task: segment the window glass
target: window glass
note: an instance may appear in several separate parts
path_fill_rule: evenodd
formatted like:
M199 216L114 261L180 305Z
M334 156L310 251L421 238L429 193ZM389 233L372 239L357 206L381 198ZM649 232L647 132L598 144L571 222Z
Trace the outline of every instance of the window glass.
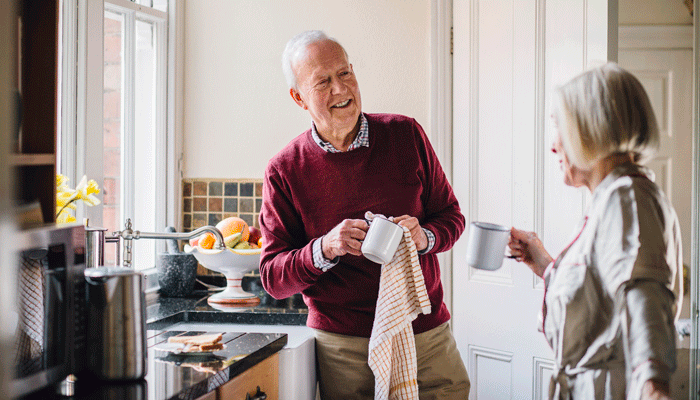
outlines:
M156 164L157 160L156 147L157 127L155 123L156 111L156 64L155 27L153 23L136 20L135 26L135 45L134 92L134 135L133 142L134 156L133 160L134 164L134 189L132 194L134 202L133 220L135 229L150 232L163 231L156 228L156 190ZM152 264L155 257L155 240L149 239L134 242L134 259L135 265L143 265Z
M103 153L104 157L102 199L103 221L102 226L110 232L123 229L123 222L121 218L122 150L123 113L122 109L123 79L125 27L124 15L106 11L104 21L104 80L103 103ZM116 246L105 246L105 262L114 262Z
M150 232L162 232L165 226L163 196L165 189L165 148L163 136L165 132L165 54L160 47L165 41L159 37L165 33L165 21L148 14L112 6L106 1L105 6L104 26L103 157L103 227L112 232L124 229L126 220L130 218L133 231ZM164 248L164 242L151 239L142 239L132 241L132 265L138 269L155 267L156 248ZM105 263L114 264L117 246L105 246Z

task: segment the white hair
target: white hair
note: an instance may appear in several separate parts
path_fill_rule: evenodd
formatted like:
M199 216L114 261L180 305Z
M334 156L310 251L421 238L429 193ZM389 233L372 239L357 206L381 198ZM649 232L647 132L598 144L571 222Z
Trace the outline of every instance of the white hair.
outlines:
M347 57L345 50L341 44L336 40L327 36L322 30L309 30L298 34L288 41L282 56L282 68L287 82L290 89L297 89L297 83L294 68L299 61L307 55L307 49L309 45L319 42L329 40L334 42L340 46Z
M554 98L554 116L559 126L565 151L572 163L578 167L586 169L599 160L616 153L633 153L635 162L642 164L650 160L658 148L660 140L657 122L649 98L641 83L636 77L612 61L604 65L587 71L574 78L556 90Z

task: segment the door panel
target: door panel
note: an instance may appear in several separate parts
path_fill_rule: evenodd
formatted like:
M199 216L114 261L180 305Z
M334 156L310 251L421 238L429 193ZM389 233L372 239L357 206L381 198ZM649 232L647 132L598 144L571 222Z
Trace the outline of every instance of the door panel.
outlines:
M608 29L607 18L608 0L573 0L548 2L544 0L472 0L453 2L454 41L453 78L454 90L453 186L468 221L483 221L537 231L550 251L555 255L562 249L582 214L585 199L582 191L564 186L558 163L550 155L552 136L549 125L549 101L552 88L585 69L591 60L606 60L608 43L598 41L607 35L591 35L592 31ZM498 271L482 271L467 267L465 257L468 233L453 248L453 332L472 382L471 399L545 399L553 370L552 353L543 335L537 329L543 294L543 283L525 265L506 258Z
M648 165L655 172L655 181L670 199L677 213L680 222L683 247L683 259L685 264L690 264L691 212L692 136L692 47L686 48L679 47L674 49L652 48L621 49L619 53L619 62L621 66L631 71L641 82L650 98L659 126L661 137L660 149L655 157ZM679 348L676 372L671 385L673 398L688 399L689 367L687 357L690 340L686 338L677 342ZM690 318L690 293L686 288L681 318Z

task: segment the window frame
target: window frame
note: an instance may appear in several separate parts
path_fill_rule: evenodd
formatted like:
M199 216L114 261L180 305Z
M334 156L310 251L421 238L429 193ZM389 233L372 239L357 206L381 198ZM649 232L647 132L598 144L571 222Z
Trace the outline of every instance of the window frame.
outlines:
M59 145L62 150L59 160L60 170L75 183L84 175L96 180L103 188L103 119L104 35L94 33L104 31L105 10L131 15L125 20L140 20L154 24L156 32L157 71L155 75L158 101L154 104L155 118L156 177L159 187L155 189L156 199L156 226L179 226L179 179L181 175L179 162L182 146L178 144L182 137L181 124L176 121L176 106L181 107L181 101L176 101L176 93L182 93L182 82L174 78L178 72L175 62L183 57L175 45L175 38L182 33L174 24L181 23L181 19L176 17L176 7L179 0L168 0L168 13L125 0L62 0L62 35L63 57L61 71L62 80L61 119L61 140ZM79 221L88 218L90 226L102 226L102 206L81 207L76 214ZM121 215L132 215L135 201L133 182L121 193ZM133 108L126 104L124 118L123 132L134 127ZM125 70L125 76L133 76L135 61L131 60ZM124 87L133 102L133 79L128 79L132 87ZM156 241L157 252L165 248L165 242ZM128 168L133 165L133 159L124 158L124 165ZM134 45L135 37L126 38L125 46ZM127 169L121 176L130 176L131 171ZM133 36L127 27L125 35ZM129 197L134 201L129 204Z

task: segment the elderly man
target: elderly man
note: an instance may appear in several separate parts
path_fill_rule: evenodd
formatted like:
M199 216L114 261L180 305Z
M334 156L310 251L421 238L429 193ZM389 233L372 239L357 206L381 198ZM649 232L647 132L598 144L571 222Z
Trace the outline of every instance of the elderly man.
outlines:
M306 31L291 39L283 53L283 66L293 100L311 115L312 127L297 137L269 161L265 174L260 224L265 241L262 252L260 269L263 286L274 297L283 299L301 291L309 310L307 325L316 331L317 366L321 396L325 399L372 399L374 394L374 376L368 364L368 349L378 295L381 266L363 257L360 248L369 226L363 217L366 211L394 217L394 221L408 228L415 243L431 306L431 313L419 315L412 323L415 338L420 398L443 399L467 399L470 385L465 368L448 325L450 315L444 303L437 253L449 250L464 231L465 221L456 198L424 131L415 120L401 115L362 113L359 86L345 51L339 43L319 31Z

